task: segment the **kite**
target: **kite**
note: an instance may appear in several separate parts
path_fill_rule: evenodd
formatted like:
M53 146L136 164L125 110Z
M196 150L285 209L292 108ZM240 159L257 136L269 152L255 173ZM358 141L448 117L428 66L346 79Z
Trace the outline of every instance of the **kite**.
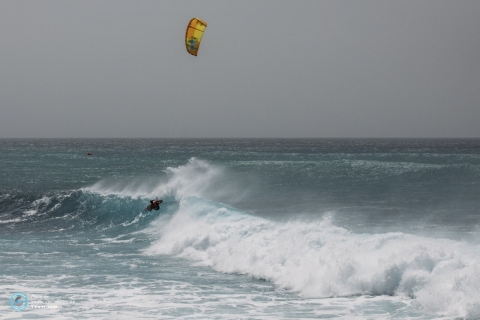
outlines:
M189 53L195 56L197 56L200 44L204 31L207 26L207 23L197 18L192 18L187 27L185 39L186 48Z

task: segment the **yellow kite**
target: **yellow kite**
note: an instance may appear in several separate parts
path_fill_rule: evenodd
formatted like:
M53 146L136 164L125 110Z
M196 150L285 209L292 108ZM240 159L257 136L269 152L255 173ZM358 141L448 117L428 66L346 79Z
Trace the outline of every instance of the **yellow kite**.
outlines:
M207 26L207 23L197 18L192 18L187 27L185 39L186 48L189 53L195 56L197 56L200 44L204 31Z

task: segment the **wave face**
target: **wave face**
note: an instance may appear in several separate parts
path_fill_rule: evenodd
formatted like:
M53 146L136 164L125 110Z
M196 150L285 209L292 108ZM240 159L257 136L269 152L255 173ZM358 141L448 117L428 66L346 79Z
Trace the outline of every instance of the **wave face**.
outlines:
M133 199L113 196L103 196L82 190L71 191L40 193L30 193L4 194L1 200L2 213L0 217L0 229L5 234L35 233L40 234L44 232L57 233L106 232L117 232L136 221L134 228L127 228L122 232L130 232L147 227L149 221L153 219L139 209L145 201L137 201Z
M0 289L7 293L48 294L61 299L76 299L78 303L55 311L29 311L31 317L65 318L104 317L105 312L117 312L121 318L222 318L303 319L319 317L401 318L432 319L438 317L480 319L480 214L480 140L148 140L0 140L0 260L2 264ZM154 196L164 200L160 211L145 212L144 208ZM0 306L1 314L12 310ZM86 149L94 156L86 156Z

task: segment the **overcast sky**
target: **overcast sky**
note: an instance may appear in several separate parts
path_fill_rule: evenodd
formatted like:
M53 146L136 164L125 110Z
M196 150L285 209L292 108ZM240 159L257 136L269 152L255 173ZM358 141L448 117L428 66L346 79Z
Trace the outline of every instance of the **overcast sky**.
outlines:
M410 1L272 0L204 1L112 0L42 1L0 0L0 138L44 137L49 138L127 138L150 137L156 138L207 137L220 138L273 137L480 137L480 0L426 0ZM198 17L208 23L197 58L185 51L185 30L191 17Z

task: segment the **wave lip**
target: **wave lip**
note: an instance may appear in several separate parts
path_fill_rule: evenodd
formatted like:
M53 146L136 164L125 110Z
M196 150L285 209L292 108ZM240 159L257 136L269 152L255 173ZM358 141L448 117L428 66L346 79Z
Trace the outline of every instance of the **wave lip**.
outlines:
M142 198L152 198L158 196L164 197L169 195L174 197L178 200L185 196L202 196L207 190L211 189L218 179L222 176L223 168L209 164L208 162L194 158L190 158L187 164L174 168L169 166L165 171L165 175L159 175L152 177L144 177L135 179L119 181L111 181L103 180L96 183L92 186L82 189L82 190L103 195L114 195L126 197L130 197L135 199Z
M234 209L194 197L182 199L178 212L161 229L159 238L144 253L175 255L192 260L197 264L211 267L219 272L247 274L256 278L269 280L280 287L291 289L306 297L340 297L360 295L394 295L414 298L425 310L438 315L458 317L475 318L480 316L480 269L480 247L445 239L433 239L401 233L371 234L355 234L333 225L330 216L314 222L293 221L286 223L279 223L251 216Z
M232 177L226 168L195 158L190 158L186 164L176 167L167 167L164 172L155 176L126 179L120 181L102 180L91 186L81 189L83 191L100 195L104 197L113 196L135 199L152 199L156 197L164 199L172 199L177 202L186 197L199 197L217 201L228 200L229 203L234 203L240 201L245 198L250 191L250 185L245 186L245 182L236 176Z

